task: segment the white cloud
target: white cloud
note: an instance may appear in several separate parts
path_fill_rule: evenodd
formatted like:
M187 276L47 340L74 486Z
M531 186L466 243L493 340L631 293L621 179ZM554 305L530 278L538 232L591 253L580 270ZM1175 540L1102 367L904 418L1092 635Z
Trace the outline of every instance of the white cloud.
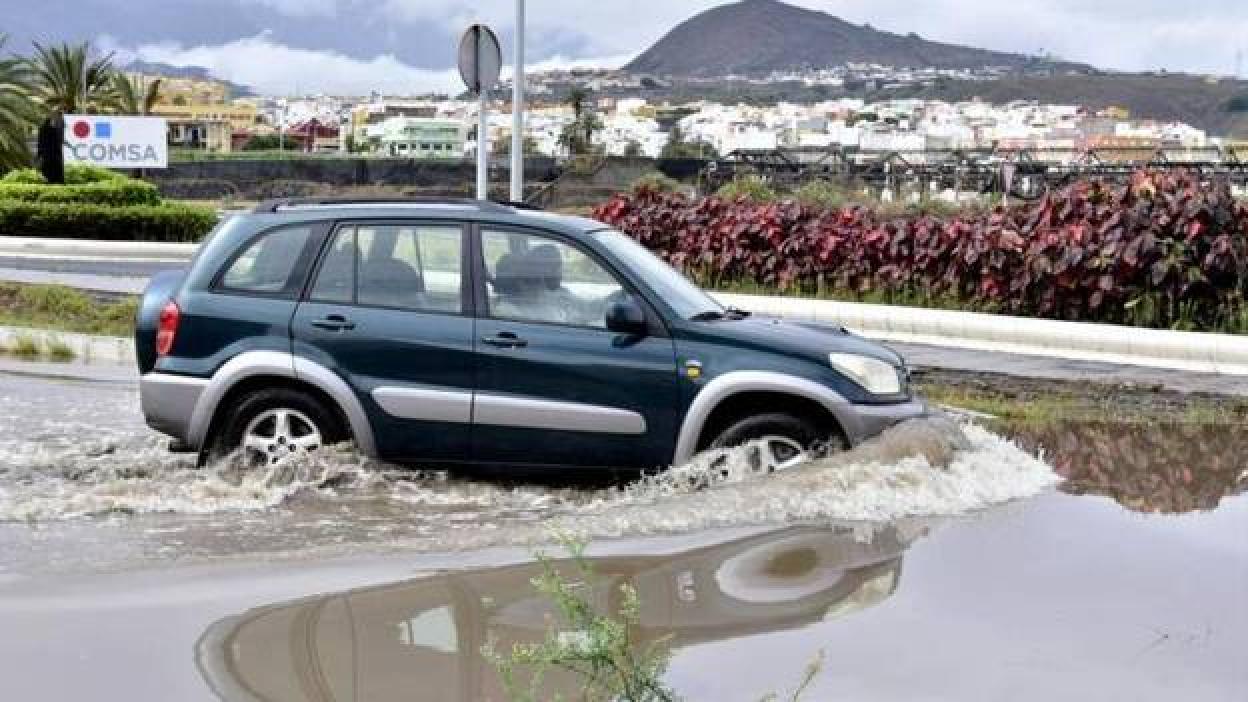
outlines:
M274 42L266 33L218 45L187 47L171 43L141 45L125 52L142 60L172 64L203 66L217 77L253 87L261 93L279 95L320 92L335 94L365 94L372 89L394 94L413 94L427 92L458 93L463 88L455 69L427 70L408 66L391 55L379 55L367 60L349 57L336 52L294 48Z
M239 0L243 6L259 6L266 7L282 14L294 17L334 17L337 13L337 0Z

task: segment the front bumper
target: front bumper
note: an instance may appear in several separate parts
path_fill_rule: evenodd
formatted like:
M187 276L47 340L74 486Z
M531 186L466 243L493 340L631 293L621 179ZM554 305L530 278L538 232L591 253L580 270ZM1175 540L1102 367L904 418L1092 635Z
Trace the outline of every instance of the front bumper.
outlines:
M882 405L849 404L843 407L843 416L838 417L851 445L855 446L866 440L903 421L929 415L928 405L918 398L903 403Z
M143 375L140 379L140 395L141 407L147 424L152 428L184 442L189 442L191 419L200 397L209 382L205 379L154 372ZM191 449L199 448L191 445Z

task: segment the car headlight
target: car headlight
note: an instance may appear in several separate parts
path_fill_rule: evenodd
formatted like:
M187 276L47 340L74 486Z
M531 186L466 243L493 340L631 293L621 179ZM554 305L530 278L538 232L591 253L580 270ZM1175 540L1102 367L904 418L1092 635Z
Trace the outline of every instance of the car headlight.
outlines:
M831 365L870 393L877 395L889 395L898 394L903 390L899 371L892 365L881 360L853 354L829 353L829 360Z

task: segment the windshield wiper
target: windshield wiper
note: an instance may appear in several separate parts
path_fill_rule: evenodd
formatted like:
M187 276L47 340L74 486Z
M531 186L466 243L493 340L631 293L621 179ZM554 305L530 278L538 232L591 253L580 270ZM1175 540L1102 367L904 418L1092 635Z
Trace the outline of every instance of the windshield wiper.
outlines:
M726 316L723 312L716 310L707 310L693 315L690 319L693 321L713 321L722 319Z

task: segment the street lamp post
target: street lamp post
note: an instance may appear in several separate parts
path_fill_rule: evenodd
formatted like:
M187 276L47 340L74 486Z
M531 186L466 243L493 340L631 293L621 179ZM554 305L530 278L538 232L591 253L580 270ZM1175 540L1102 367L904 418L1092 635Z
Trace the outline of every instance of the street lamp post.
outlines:
M514 50L512 137L510 181L510 200L518 202L524 199L523 187L524 177L524 87L525 83L524 62L525 6L525 0L516 0L516 18Z

